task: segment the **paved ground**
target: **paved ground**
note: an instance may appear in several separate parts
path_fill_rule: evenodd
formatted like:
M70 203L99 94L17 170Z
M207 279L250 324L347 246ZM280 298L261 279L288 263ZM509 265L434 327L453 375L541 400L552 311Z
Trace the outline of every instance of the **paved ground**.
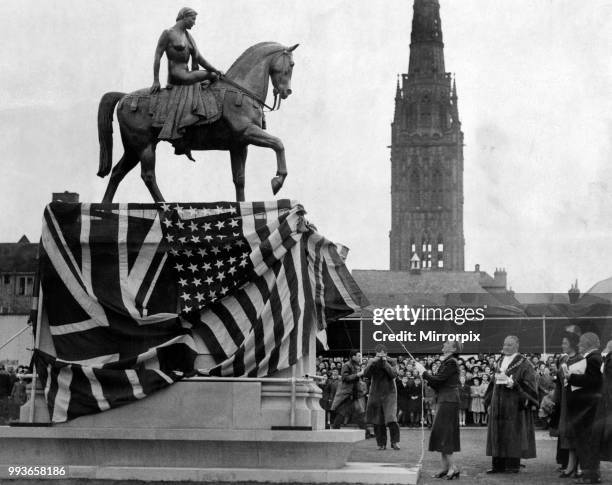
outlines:
M536 431L537 458L523 461L526 466L519 474L488 475L484 472L490 468L491 458L485 456L486 428L461 428L461 441L462 451L457 454L456 460L461 469L461 480L456 484L500 485L504 484L523 485L551 485L556 484L573 485L574 479L559 479L555 461L556 440L549 437L547 431ZM414 464L418 462L421 452L421 429L401 428L401 451L388 450L378 452L375 440L369 439L358 443L350 457L350 461L388 462ZM418 485L449 483L439 479L430 478L432 474L441 470L439 458L441 454L425 451L421 477ZM602 483L612 484L612 463L601 463ZM425 430L424 445L427 451L429 432Z

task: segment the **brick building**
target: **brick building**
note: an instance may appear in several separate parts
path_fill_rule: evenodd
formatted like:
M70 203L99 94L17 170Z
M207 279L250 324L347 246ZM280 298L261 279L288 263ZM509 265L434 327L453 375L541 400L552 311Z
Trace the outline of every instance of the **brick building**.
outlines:
M6 365L29 364L33 342L32 333L27 327L31 309L38 261L38 243L31 243L25 235L17 242L6 242L0 243L0 346L24 329L27 329L7 345L0 349L0 362ZM65 191L52 194L52 201L79 203L79 193Z
M38 244L29 242L25 235L17 243L0 243L0 347L0 363L9 366L15 366L19 364L29 365L31 353L28 349L33 347L32 333L27 327L31 307L38 261ZM17 334L20 334L7 345L3 345Z
M16 243L0 243L0 314L18 314L25 315L29 314L34 286L34 282L37 265L38 243L31 243L25 235Z

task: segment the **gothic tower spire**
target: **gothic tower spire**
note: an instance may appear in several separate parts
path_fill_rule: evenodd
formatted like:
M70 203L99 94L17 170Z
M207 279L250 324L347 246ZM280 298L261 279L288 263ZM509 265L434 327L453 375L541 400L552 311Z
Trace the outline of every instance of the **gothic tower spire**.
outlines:
M458 114L456 85L451 74L445 71L444 48L439 0L414 0L408 73L401 74L401 85L396 88L394 119L392 125L391 163L392 167L392 225L390 235L390 264L392 270L408 270L414 253L420 257L422 270L443 270L464 271L463 204L463 136Z
M412 25L409 66L409 74L441 73L445 72L443 49L444 48L440 14L440 6L438 0L416 0L413 8L414 12Z

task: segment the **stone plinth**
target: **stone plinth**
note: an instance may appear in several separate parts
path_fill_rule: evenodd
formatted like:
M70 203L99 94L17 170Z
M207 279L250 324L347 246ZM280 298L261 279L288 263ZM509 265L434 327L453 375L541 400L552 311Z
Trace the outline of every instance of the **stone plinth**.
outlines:
M63 480L67 484L93 480L127 480L213 483L243 481L285 483L344 483L358 480L362 483L416 483L418 471L403 466L391 468L382 464L346 464L354 443L363 439L363 430L324 430L324 413L319 404L321 390L312 381L291 379L312 373L313 359L310 354L292 368L279 372L276 379L193 378L184 380L139 401L101 413L50 426L0 427L0 482L7 478L5 465L55 465L68 467L69 473ZM42 390L37 390L34 423L48 423L49 419ZM22 407L21 422L29 422L31 406L28 402Z
M286 427L291 425L291 383L261 380L201 378L193 378L181 381L142 400L98 414L80 417L54 426L78 428L112 428L203 429L248 430L253 429L269 430L274 426ZM295 426L308 427L314 430L321 430L325 428L324 413L318 402L321 397L321 391L314 383L298 382L296 386L295 407ZM26 420L28 405L22 409L22 421Z
M307 431L239 430L217 429L170 429L71 427L54 427L10 427L0 428L0 440L3 444L0 454L0 465L34 465L43 463L49 465L108 467L136 467L203 468L325 469L338 469L344 466L355 442L364 438L362 430Z

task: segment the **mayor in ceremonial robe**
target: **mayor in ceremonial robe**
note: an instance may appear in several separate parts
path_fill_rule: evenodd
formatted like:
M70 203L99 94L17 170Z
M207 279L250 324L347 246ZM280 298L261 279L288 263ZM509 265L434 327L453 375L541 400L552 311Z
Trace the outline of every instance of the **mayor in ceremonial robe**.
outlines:
M515 336L508 336L504 341L502 356L497 362L496 373L485 395L485 406L489 408L490 419L488 424L486 452L487 456L492 456L492 467L487 473L519 472L521 458L532 458L536 456L534 423L531 407L538 406L538 398L535 372L532 366L524 356L518 353L519 347L519 339Z

